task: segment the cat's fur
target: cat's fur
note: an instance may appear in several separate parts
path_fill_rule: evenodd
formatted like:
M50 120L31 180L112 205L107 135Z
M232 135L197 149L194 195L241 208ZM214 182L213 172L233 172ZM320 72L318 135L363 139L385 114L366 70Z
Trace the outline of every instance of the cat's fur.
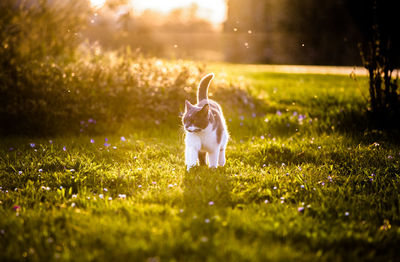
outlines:
M221 108L218 103L208 98L208 89L210 82L215 76L212 72L201 79L198 89L197 96L197 105L192 105L187 99L185 102L185 112L182 118L182 122L185 130L185 163L188 171L199 161L200 165L205 165L207 162L207 155L209 167L215 168L225 165L225 152L229 136L225 120Z

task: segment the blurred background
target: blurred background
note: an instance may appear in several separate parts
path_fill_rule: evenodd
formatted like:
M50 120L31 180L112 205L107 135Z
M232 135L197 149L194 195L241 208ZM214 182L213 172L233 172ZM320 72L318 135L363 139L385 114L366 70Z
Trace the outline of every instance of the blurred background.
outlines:
M90 0L87 26L82 33L83 38L88 39L88 43L110 50L128 47L132 50L139 51L145 55L176 59L174 58L192 59L206 61L222 61L244 63L304 64L325 65L362 65L358 45L373 22L370 8L374 6L374 0L327 0L323 1L309 0L300 1L296 0L174 0L167 1L147 0ZM396 9L395 1L383 1L388 7Z
M388 108L399 108L397 84L391 81L393 69L399 67L400 45L397 20L400 1L392 0L169 0L0 0L0 105L1 134L47 135L83 132L107 132L124 122L147 126L151 123L171 123L176 126L183 108L182 101L195 97L198 80L210 69L205 69L208 62L224 62L265 64L332 65L363 66L369 69L370 79L377 84L377 93L370 87L372 110L384 112ZM216 88L214 96L222 105L232 109L231 114L247 112L251 115L257 100L246 87L246 83L222 77L214 81ZM381 82L388 87L382 96Z

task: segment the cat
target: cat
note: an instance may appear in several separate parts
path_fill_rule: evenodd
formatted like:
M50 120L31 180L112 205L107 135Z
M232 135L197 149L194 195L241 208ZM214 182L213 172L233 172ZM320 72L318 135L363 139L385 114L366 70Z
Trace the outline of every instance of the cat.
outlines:
M182 120L185 132L185 163L188 171L197 164L198 159L200 165L206 165L208 160L209 168L216 168L219 166L224 166L226 161L225 154L226 147L229 139L229 135L224 117L220 105L216 102L208 98L208 88L212 79L214 78L214 74L210 73L203 77L199 84L197 94L197 104L193 105L187 100L185 102L185 111L183 115Z

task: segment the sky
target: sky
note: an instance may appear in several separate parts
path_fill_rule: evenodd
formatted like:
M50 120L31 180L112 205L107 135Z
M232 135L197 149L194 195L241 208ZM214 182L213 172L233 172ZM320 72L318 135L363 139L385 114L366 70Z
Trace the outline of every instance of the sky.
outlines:
M140 13L148 9L162 13L168 13L172 10L178 8L187 7L194 3L198 5L199 8L198 12L198 16L203 19L207 20L216 25L223 23L226 18L226 0L130 0L130 5L132 5L136 11ZM89 0L94 8L99 8L105 4L106 0Z

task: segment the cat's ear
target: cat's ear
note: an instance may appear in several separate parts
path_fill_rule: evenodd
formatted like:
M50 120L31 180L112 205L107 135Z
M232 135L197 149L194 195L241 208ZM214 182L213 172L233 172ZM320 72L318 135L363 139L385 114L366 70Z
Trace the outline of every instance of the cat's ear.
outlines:
M188 109L192 108L194 106L187 100L185 100L185 110L188 111Z
M201 110L203 112L207 112L208 114L209 108L209 104L208 103L204 105Z

